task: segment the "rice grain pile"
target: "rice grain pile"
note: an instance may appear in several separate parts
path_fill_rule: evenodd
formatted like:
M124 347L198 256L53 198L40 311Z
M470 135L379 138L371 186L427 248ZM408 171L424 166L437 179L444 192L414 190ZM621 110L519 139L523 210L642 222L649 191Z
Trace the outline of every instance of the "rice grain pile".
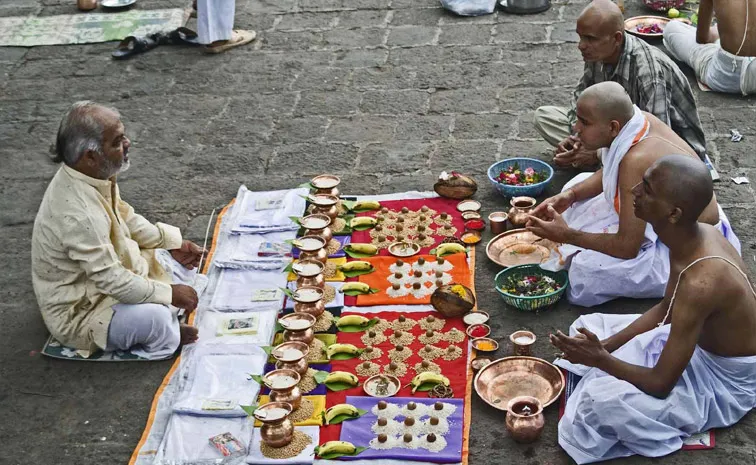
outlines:
M337 265L330 261L328 261L325 265L323 274L326 279L335 277L337 272Z
M336 253L340 250L341 250L341 243L335 239L331 239L327 245L326 248L327 255L330 256Z
M308 368L307 372L301 379L298 386L302 394L306 394L315 389L318 385L314 378L317 371L311 368Z
M300 431L295 430L293 433L293 439L288 445L281 447L272 447L260 440L260 452L266 457L272 459L289 459L297 456L303 452L312 442L312 438L308 435Z
M444 224L444 226L436 229L435 234L440 236L451 237L455 237L455 236L458 231L456 227L452 226L448 229Z
M333 232L340 232L344 230L347 226L346 221L342 218L336 218L330 226Z
M436 225L441 226L441 228L436 228L439 230L443 229L443 226L450 225L452 225L452 219L451 215L447 215L446 219L441 219L440 214L436 216L434 216L433 221Z
M388 338L389 342L396 346L397 345L409 346L415 339L414 335L408 332L402 331L400 335L397 337L395 332Z
M325 305L334 301L336 297L336 290L333 286L326 284L323 289L324 290L323 299L322 299Z
M451 330L443 334L443 339L451 343L457 344L463 342L466 336L465 333L456 328L452 328Z
M328 311L324 311L317 319L315 325L313 325L313 331L317 333L324 332L328 331L331 327L333 323L333 318L334 318L332 313Z
M397 377L401 379L407 372L407 365L399 361L396 362L397 368L394 370L391 369L389 364L384 365L383 369L385 374L389 374Z
M396 330L407 331L411 329L417 325L417 321L413 319L405 317L404 321L399 321L399 319L394 320L391 324L392 329Z
M438 331L442 330L446 322L442 317L429 316L424 318L419 321L420 327L425 331L431 330Z
M379 358L383 356L383 350L377 347L368 346L373 348L369 351L367 350L363 350L359 357L362 360L374 360Z
M361 341L367 346L373 346L385 342L388 338L381 332L375 330L375 326L369 330L363 333L361 337ZM373 337L371 337L370 333L374 333L376 335Z
M427 360L429 363L427 367L422 366L422 363L416 363L413 367L417 375L424 372L430 372L434 373L441 374L441 369L439 365L429 360Z
M442 333L434 331L432 336L428 337L426 333L421 334L417 339L423 344L435 344L441 341L443 337Z
M428 347L424 347L417 352L420 357L424 360L430 361L434 360L439 357L443 354L444 350L438 347L430 345L430 351L426 350Z
M372 362L364 362L359 364L358 364L355 371L359 376L368 377L376 375L380 372L380 365ZM369 363L368 368L364 367L364 363Z
M457 346L450 346L443 352L442 359L449 361L455 360L461 357L463 352L461 348Z
M315 338L309 345L309 352L306 359L309 362L324 360L326 356L324 352L325 348L325 343L319 339Z
M379 318L377 323L374 325L372 329L377 333L381 333L385 332L385 330L390 328L392 323L385 319L381 318Z
M413 355L412 351L409 348L405 347L400 351L397 349L390 349L388 353L389 355L389 360L397 362L402 362L406 360Z
M314 406L313 402L309 399L303 397L299 408L295 410L290 414L289 419L294 423L298 423L307 420L311 418L314 412Z

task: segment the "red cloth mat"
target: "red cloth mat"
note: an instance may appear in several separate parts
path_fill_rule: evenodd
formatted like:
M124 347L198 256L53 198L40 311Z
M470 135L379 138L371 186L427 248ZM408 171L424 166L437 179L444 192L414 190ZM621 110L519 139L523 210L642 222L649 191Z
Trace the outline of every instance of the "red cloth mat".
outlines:
M447 361L440 358L433 361L442 367L442 374L449 378L454 398L464 398L467 380L468 337L460 343L455 344L463 349L461 357L452 361ZM416 337L424 332L418 324L410 331L416 338L408 347L415 353L404 362L408 368L406 375L400 379L402 386L396 397L412 397L411 387L407 386L415 375L414 364L423 361L416 353L425 346ZM367 396L361 385L355 388L337 392L328 391L326 398L326 408L345 402L347 396ZM437 312L408 313L390 312L359 313L369 318L377 317L392 321L402 315L409 319L419 320L429 315L440 317ZM357 365L365 361L358 358L347 360L331 360L332 371L344 371L355 373ZM320 443L332 440L339 440L341 425L321 426L320 433ZM338 332L338 343L351 343L358 347L365 347L360 338L365 332L353 333ZM383 350L382 357L371 361L382 366L389 364L388 350L395 348L389 340L374 346ZM454 328L464 332L465 328L461 318L447 319L442 332L447 332ZM433 345L446 349L450 344L444 340ZM429 393L417 391L413 396L427 398ZM366 378L358 375L362 385ZM387 336L391 334L390 329L383 332Z
M414 211L418 211L424 206L437 211L437 214L444 212L450 215L452 219L452 224L457 230L455 237L459 238L464 232L464 221L461 216L461 212L457 210L456 205L461 201L457 200L438 197L434 198L410 200L385 201L381 202L381 206L398 212L404 207ZM363 231L353 231L351 238L351 243L371 243L370 229ZM446 236L432 235L430 236L436 240L433 246L421 249L419 254L426 254L443 240ZM358 214L357 216L375 216L381 212L377 210ZM385 256L390 254L386 248L379 250L379 255Z

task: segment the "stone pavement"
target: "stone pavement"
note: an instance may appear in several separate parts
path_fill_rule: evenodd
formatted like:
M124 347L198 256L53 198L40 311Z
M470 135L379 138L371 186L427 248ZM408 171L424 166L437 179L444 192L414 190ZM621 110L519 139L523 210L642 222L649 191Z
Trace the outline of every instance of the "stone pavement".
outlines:
M171 363L101 364L61 362L38 355L47 334L38 312L30 281L29 244L34 216L46 185L56 169L46 158L63 110L75 100L90 99L119 108L133 143L131 170L121 178L122 195L144 216L180 226L189 238L201 242L211 210L228 202L242 182L252 189L290 188L323 171L342 175L345 192L366 194L430 189L440 170L458 169L478 179L485 212L508 208L489 185L484 172L494 161L513 156L550 157L530 122L537 105L567 102L582 69L573 24L585 1L556 1L547 13L521 17L500 13L478 18L459 18L443 12L436 0L237 0L236 27L257 29L260 38L252 45L212 57L192 48L162 47L124 63L110 60L113 44L0 49L0 236L5 247L0 252L0 309L4 329L0 344L0 434L4 451L0 464L125 464L140 436L155 390ZM750 185L735 186L728 178L742 174L756 179L756 107L753 100L696 91L711 153L723 179L716 191L744 245L744 257L752 277L756 268L754 191ZM505 435L503 415L474 398L470 463L562 464L571 462L556 443L556 407L549 408L544 438L532 446L517 446ZM551 359L548 332L563 329L584 310L563 302L551 312L535 316L504 308L490 284L498 269L485 258L481 245L476 284L481 308L493 313L493 335L501 340L517 328L529 328L540 336L534 354ZM718 433L715 451L681 452L664 459L664 463L711 463L754 464L756 422L751 414L736 427ZM74 0L2 0L0 16L76 13ZM649 302L618 301L598 309L607 312L642 312ZM188 0L140 0L139 8L186 7ZM742 143L729 142L729 130L736 127L744 136ZM638 0L628 1L629 15L643 14ZM555 192L572 173L559 173L550 192ZM647 459L631 458L622 463L650 463Z

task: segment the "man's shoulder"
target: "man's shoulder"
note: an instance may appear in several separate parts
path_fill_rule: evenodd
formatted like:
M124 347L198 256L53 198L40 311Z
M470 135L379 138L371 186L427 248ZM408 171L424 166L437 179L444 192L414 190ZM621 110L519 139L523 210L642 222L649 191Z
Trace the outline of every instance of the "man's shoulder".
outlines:
M629 40L634 41L630 48L634 61L636 67L642 68L646 72L638 74L649 75L654 75L667 78L672 77L685 79L685 77L679 67L667 54L657 47L653 46L642 40L628 34Z

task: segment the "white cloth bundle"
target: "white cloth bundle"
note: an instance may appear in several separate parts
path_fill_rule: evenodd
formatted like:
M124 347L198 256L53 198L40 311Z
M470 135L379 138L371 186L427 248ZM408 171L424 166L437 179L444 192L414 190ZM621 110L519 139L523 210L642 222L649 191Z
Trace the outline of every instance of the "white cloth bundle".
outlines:
M282 289L286 287L288 275L280 270L232 269L223 269L218 279L211 303L211 308L218 311L262 311L274 309L279 310L283 307L284 295ZM277 291L277 296L271 300L259 300L260 291L270 292Z
M169 420L165 435L156 455L154 465L232 465L243 463L245 454L231 458L224 458L220 451L210 443L210 438L221 434L229 433L243 444L248 452L251 443L253 426L252 420L248 418L203 417L199 416L178 414L174 413Z
M250 233L257 234L277 231L298 230L300 226L289 218L293 216L300 217L304 213L306 205L305 197L309 194L308 189L302 188L287 190L253 192L248 190L245 186L241 186L236 197L236 203L232 209L233 221L232 233Z
M231 234L223 241L215 255L213 261L214 265L221 268L248 268L268 270L273 269L281 269L291 262L291 252L292 246L285 242L296 239L296 230L265 233L266 234ZM288 254L262 256L258 254L268 244L285 249Z
M199 317L197 324L199 331L199 339L202 341L208 341L212 340L216 342L263 345L270 345L273 339L278 313L277 309L270 310L250 312L220 312L208 310L204 310ZM257 317L257 326L255 334L219 334L219 329L223 323L231 319L241 319L250 317L251 316Z

